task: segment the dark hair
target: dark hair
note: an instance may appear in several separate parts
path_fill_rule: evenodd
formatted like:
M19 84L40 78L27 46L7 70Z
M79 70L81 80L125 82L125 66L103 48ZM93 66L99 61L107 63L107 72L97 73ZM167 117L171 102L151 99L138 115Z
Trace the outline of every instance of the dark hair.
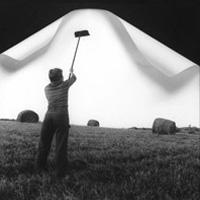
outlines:
M49 78L51 82L53 82L57 81L62 80L63 76L62 71L62 69L56 68L52 69L50 69L49 72Z

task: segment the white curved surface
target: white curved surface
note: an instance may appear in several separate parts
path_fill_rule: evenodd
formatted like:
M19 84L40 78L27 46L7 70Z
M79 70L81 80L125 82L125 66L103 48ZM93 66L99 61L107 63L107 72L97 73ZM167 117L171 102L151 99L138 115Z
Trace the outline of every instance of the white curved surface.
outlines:
M151 127L153 120L157 117L165 117L176 121L178 126L187 126L190 124L194 126L199 126L199 67L195 64L162 44L110 12L103 10L98 10L87 9L73 11L63 17L19 44L0 55L0 89L1 93L0 104L0 118L15 118L20 111L24 109L33 109L43 118L47 106L43 88L48 83L48 79L47 75L50 68L59 67L63 69L66 77L71 64L76 44L76 40L73 33L78 30L88 29L92 36L81 38L78 54L75 63L75 72L77 76L77 81L70 90L70 100L69 98L71 123L76 124L86 124L89 119L94 118L99 120L102 126L115 127L130 127L134 126L145 127Z

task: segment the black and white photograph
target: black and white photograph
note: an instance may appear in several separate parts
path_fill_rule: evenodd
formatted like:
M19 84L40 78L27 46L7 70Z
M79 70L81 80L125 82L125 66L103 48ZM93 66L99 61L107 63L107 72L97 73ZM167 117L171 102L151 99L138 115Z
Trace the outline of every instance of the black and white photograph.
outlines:
M18 2L0 1L0 200L200 200L200 35L200 2L196 0L135 0L124 2L88 0L72 0L66 1L37 2L29 1Z

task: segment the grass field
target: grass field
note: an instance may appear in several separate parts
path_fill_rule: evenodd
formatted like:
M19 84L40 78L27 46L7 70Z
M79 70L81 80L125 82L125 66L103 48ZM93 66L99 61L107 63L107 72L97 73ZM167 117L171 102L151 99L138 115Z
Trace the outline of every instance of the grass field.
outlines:
M13 121L0 121L0 200L50 200L48 199L58 200L62 199L69 200L73 199L98 200L200 200L200 168L199 151L200 133L190 134L186 132L180 132L175 135L152 135L151 130L137 129L115 129L72 126L69 138L69 149L68 153L69 157L70 165L69 175L61 182L55 181L53 174L53 166L48 174L38 174L34 168L34 164L39 138L41 123L35 124L21 123ZM52 166L54 155L53 146L49 159L50 166Z

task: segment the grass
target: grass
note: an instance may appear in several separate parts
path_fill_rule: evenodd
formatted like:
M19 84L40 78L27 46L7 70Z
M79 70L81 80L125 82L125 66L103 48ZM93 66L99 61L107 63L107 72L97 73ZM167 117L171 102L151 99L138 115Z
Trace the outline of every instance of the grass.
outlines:
M41 123L34 124L11 121L0 121L0 200L7 200L63 200L122 200L200 200L200 168L199 151L200 133L190 134L181 131L175 135L162 135L158 136L151 133L150 129L115 129L73 126L70 131L68 153L70 164L69 176L62 181L56 181L53 177L53 167L50 168L50 172L45 174L40 174L35 171L34 166L35 159L39 138ZM54 143L48 162L52 165L54 156Z

